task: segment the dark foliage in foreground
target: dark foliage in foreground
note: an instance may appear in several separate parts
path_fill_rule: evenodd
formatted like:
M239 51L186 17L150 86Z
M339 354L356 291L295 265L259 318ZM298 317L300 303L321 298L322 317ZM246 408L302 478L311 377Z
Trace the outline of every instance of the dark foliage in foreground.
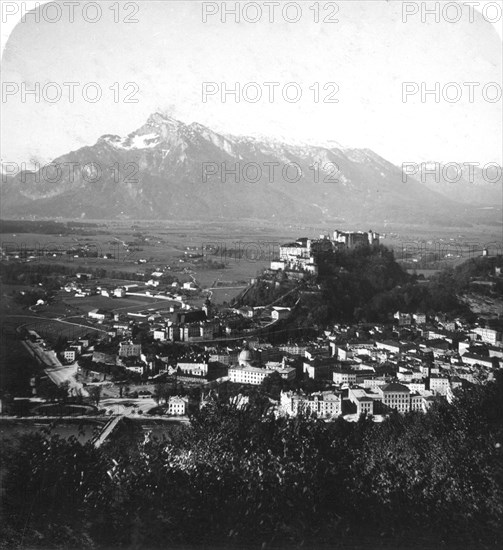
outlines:
M470 549L482 543L487 547L503 543L503 381L500 376L496 382L463 390L452 404L439 403L426 414L394 415L380 425L364 419L354 425L341 421L328 424L312 418L278 419L267 412L266 400L256 399L247 409L214 402L192 419L191 427L179 432L169 441L151 441L128 452L116 445L103 450L53 437L27 435L2 450L2 467L5 472L3 503L4 519L3 548L34 546L70 548L99 547L164 548L179 544L216 543L226 541L233 547L249 542L286 545L336 543L352 537L381 536L401 540L402 535L438 543L449 541Z

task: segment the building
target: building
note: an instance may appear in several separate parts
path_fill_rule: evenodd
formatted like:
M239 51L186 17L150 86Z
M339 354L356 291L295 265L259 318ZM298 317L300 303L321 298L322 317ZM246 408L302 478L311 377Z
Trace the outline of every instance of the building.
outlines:
M205 321L207 322L203 322L199 323L200 335L201 339L204 340L212 340L214 337L216 326L214 322L212 321Z
M304 355L308 360L312 361L318 359L326 359L331 356L331 352L330 348L325 346L317 347L311 346L305 350Z
M296 376L296 369L293 367L284 366L275 370L280 374L281 378L282 378L288 381L292 381L295 380Z
M182 337L182 331L180 325L173 323L169 323L167 329L167 340L174 341L180 341Z
M164 329L158 329L153 331L153 339L155 340L162 341L166 341L167 339L167 331Z
M126 365L125 368L129 371L138 374L143 374L145 367L144 365Z
M221 351L217 350L212 351L209 356L209 362L217 362L227 366L231 365L237 362L239 354L237 350L227 350L229 349Z
M197 290L197 286L193 281L183 282L183 289L185 290L189 290L193 291Z
M228 373L229 381L235 383L243 384L260 385L266 377L273 373L273 370L244 365L230 367Z
M88 312L88 317L98 320L102 321L106 319L111 319L112 317L112 313L102 309L94 309Z
M425 410L424 399L423 395L417 393L415 394L411 394L410 399L410 410L413 411L420 411L424 412Z
M299 238L297 241L279 246L279 259L274 259L270 264L271 271L287 271L308 273L317 275L318 271L318 267L311 248L311 240L307 238Z
M404 384L408 387L412 394L413 393L421 393L425 391L426 390L426 386L425 382L421 380L413 379L413 380Z
M334 383L339 385L344 384L355 384L357 380L357 373L354 371L343 369L334 369L332 377Z
M295 416L300 413L309 414L314 413L320 418L331 418L341 415L341 396L339 393L327 391L323 392L318 392L307 395L300 393L290 392L281 392L280 399L280 411L289 416Z
M400 326L410 326L412 323L412 316L408 313L403 313L399 311L398 311L394 314L394 318L397 319L399 327Z
M353 351L342 347L337 347L336 350L336 356L339 361L347 361L352 359L353 357ZM334 350L335 352L335 347Z
M284 356L284 354L278 348L266 343L261 343L254 347L254 353L258 361L262 364L269 362L281 362Z
M399 366L399 370L397 374L397 379L402 383L404 383L411 382L414 375L413 371L404 368Z
M184 397L177 396L173 396L168 399L166 406L166 412L168 415L179 416L184 416L187 414L188 406L188 399Z
M400 345L398 342L392 341L386 340L388 341L377 341L376 344L376 348L385 350L391 353L398 354L400 351Z
M270 361L270 362L265 363L265 368L269 370L277 372L282 378L288 381L293 381L296 377L296 369L293 367L289 367L284 364L284 362L274 362Z
M290 314L291 310L291 308L285 307L278 307L274 306L272 311L271 314L271 318L276 321L288 318Z
M410 392L409 388L401 384L393 382L393 383L378 387L377 391L381 396L383 405L388 408L396 410L402 413L408 412L410 409Z
M503 349L492 346L491 345L488 349L489 357L496 357L500 359L503 359Z
M285 261L277 260L272 260L270 264L270 269L273 271L283 271L285 270L287 265Z
M77 350L73 349L65 349L62 354L65 361L68 362L73 362L76 360L77 354Z
M305 356L305 353L309 346L305 345L300 345L293 343L295 344L287 344L278 346L278 349L282 352L286 353L293 356Z
M387 383L386 379L383 377L377 377L371 378L365 377L363 380L363 387L366 389L375 389L380 386L386 385Z
M494 345L499 342L502 342L502 333L496 330L488 328L477 327L471 331L470 336L475 340L480 340L489 344Z
M255 314L255 311L253 307L248 306L244 306L234 311L242 316L246 318L253 318Z
M346 232L338 230L333 231L333 242L341 244L346 248L354 248L360 246L371 245L378 245L380 238L379 234L369 230L369 232Z
M470 353L466 353L461 356L461 360L463 364L471 365L472 366L476 365L485 367L492 368L494 358L490 357L481 356L476 354Z
M133 343L132 341L124 341L119 344L119 351L118 355L121 357L139 357L141 354L141 344L137 343Z
M180 369L183 374L194 376L206 377L208 373L208 361L194 360L196 361L181 361L177 363L177 370Z
M422 313L414 313L412 316L414 320L417 325L424 324L425 324L427 320L426 318L426 314Z
M297 241L279 246L279 259L286 262L295 261L299 259L309 259L311 256L311 240L307 238L299 238Z
M181 326L180 329L180 339L185 342L194 341L201 339L201 332L200 327L198 323L189 323Z
M430 391L435 392L435 394L446 395L450 388L450 384L449 380L447 376L437 375L430 375L429 386Z
M203 309L198 310L182 311L174 312L171 317L171 321L177 324L192 323L206 320L206 313Z
M332 371L335 363L333 359L325 359L316 359L312 361L306 359L303 363L303 373L308 375L309 378L316 379L330 379Z
M348 397L351 402L356 405L357 409L357 413L359 416L364 415L374 415L374 399L370 396L367 393L364 389L360 388L350 388L348 391Z

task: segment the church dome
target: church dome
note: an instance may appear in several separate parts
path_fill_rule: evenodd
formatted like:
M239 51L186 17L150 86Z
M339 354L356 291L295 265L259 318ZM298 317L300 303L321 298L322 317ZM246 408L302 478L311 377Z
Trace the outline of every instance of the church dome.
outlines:
M251 361L253 360L252 352L248 349L243 349L240 353L238 357L238 361L239 365L245 366L249 366Z

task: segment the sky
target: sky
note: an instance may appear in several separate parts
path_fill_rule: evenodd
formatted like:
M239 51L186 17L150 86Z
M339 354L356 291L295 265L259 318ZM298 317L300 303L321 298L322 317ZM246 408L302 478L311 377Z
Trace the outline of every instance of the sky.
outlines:
M210 3L220 11L203 22L203 2L183 1L101 2L102 14L97 23L86 21L78 4L72 23L66 6L59 21L53 22L28 16L13 27L6 41L3 35L1 155L3 162L48 162L65 153L96 142L102 134L126 135L144 124L149 115L157 110L187 123L198 122L222 133L262 136L312 144L338 143L345 146L369 148L396 164L424 161L502 163L503 101L491 102L499 90L485 84L502 82L502 20L492 23L477 11L471 23L466 5L459 21L421 19L420 11L403 22L403 2L361 1L320 2L320 22L314 22L313 2L300 2L300 21L288 22L282 14L285 2L281 2L272 23L261 1L262 17L257 23L221 19L223 2ZM250 99L258 88L264 95L258 103L228 95L224 103L219 92L203 99L202 88L233 88L248 85ZM441 94L437 104L433 93L421 101L421 88L433 89L436 82L451 99L460 90L460 100L448 103ZM86 83L96 83L103 96L98 102L85 101L81 95ZM322 22L330 13L330 5L338 6L337 23ZM33 88L40 85L39 103L30 93L23 98L20 90ZM3 30L17 18L2 8ZM281 93L286 89L290 95L301 90L300 101L287 102ZM276 82L273 102L269 102L267 82ZM70 101L68 82L76 82L74 102ZM405 101L401 95L405 82L411 92ZM473 103L466 82L475 82ZM407 10L422 9L419 3L409 2ZM63 93L58 101L49 101L59 89ZM323 102L331 94L338 102ZM488 19L495 18L495 10L487 12ZM252 19L256 13L251 9L245 15ZM91 98L96 86L87 87ZM454 11L447 13L447 19L454 19ZM319 102L313 101L319 87ZM44 11L51 18L57 12Z

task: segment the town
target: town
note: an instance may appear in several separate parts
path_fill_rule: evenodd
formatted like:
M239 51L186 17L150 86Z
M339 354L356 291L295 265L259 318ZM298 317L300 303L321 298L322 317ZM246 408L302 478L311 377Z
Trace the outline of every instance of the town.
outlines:
M79 308L99 296L104 308L87 307L87 313L67 317L85 336L47 338L39 335L36 330L20 327L17 335L40 368L30 376L29 395L2 394L2 415L27 415L82 414L136 417L142 416L186 418L216 395L238 396L246 403L253 388L265 392L276 415L281 416L312 414L328 422L340 417L354 422L364 415L379 422L393 412L426 411L438 400L453 401L456 389L468 384L486 384L503 365L503 339L500 319L452 317L443 313L395 311L387 323L364 322L346 323L336 322L283 341L278 336L294 314L295 306L278 305L281 300L254 306L213 304L210 292L200 287L194 277L182 283L159 264L146 274L144 283L116 284L82 271L65 277L58 294L79 299ZM348 232L335 230L332 235L321 235L319 239L302 238L279 247L279 257L273 259L262 275L266 280L280 276L298 284L310 285L308 292L316 293L319 262L339 251L379 247L379 234L372 232ZM155 307L123 307L121 300L129 297L151 300ZM501 267L495 266L485 283L492 285L503 279ZM40 316L51 306L39 299L29 310Z

